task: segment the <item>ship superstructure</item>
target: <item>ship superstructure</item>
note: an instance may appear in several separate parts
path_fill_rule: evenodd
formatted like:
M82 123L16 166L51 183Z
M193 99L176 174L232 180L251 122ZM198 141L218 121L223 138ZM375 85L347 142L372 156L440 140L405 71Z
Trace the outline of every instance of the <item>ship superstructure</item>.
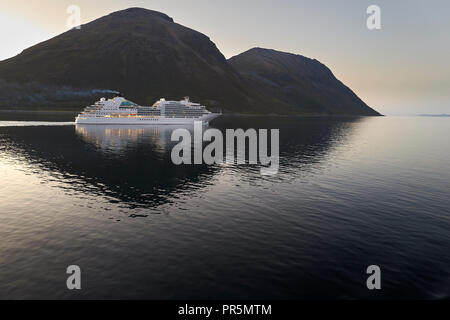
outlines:
M187 96L183 100L177 101L168 101L161 99L151 106L140 106L122 97L115 97L111 99L102 98L88 107L76 117L75 122L81 124L175 124L188 124L198 120L207 123L221 114L207 111L206 107L200 104L191 102Z

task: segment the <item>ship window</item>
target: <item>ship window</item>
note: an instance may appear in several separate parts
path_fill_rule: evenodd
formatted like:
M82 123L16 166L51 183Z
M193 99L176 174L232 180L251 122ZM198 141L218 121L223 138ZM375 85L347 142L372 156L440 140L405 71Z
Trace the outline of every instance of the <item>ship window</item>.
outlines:
M123 106L136 106L138 105L130 101L124 101L120 104L121 108Z

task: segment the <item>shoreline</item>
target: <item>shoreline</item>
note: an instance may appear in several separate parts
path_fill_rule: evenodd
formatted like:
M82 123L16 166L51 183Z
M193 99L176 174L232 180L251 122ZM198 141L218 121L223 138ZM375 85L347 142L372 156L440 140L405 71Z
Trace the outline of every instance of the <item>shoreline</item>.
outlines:
M82 111L76 110L37 110L17 109L0 109L0 114L1 112L6 113L24 113L28 112L33 113L78 113Z
M379 115L337 115L315 114L277 114L273 113L269 114L262 114L240 113L223 113L222 116L236 116L259 117L290 117L313 118L338 118L361 117L383 117L386 116L381 114ZM42 109L38 110L16 109L0 109L0 113L47 113L70 114L76 114L81 112L83 110L48 110Z

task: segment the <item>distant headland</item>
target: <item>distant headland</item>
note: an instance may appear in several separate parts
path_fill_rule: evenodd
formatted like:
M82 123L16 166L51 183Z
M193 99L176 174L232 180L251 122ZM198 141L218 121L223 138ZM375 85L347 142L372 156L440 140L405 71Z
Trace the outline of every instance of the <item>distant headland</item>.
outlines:
M416 116L423 117L450 117L450 114L419 114Z

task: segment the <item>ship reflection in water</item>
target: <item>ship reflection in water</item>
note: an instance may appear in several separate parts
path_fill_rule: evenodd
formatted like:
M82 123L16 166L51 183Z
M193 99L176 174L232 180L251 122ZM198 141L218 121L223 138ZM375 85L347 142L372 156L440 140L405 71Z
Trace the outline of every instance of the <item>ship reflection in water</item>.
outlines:
M214 167L200 166L173 166L170 156L172 146L177 142L171 142L171 135L174 129L183 128L193 132L193 125L84 125L76 124L75 133L90 145L87 149L94 148L97 157L106 159L92 164L94 171L91 176L96 181L100 181L104 187L100 192L113 198L112 203L118 201L132 209L153 207L170 201L173 193L177 193L177 198L189 190L199 188L207 183L201 183L201 181L211 176L218 170Z
M280 166L278 175L262 176L257 165L173 165L170 155L174 142L170 141L173 126L17 126L11 123L0 125L0 235L0 298L48 298L221 299L373 298L375 293L366 289L366 267L375 263L382 269L382 289L375 297L392 298L450 298L449 214L450 160L450 131L449 120L432 118L362 118L358 119L229 117L216 119L211 126L223 131L227 128L280 128ZM82 291L65 290L66 267L72 264L80 265L83 274Z
M97 146L99 150L105 152L120 153L127 149L133 148L134 145L145 143L151 146L153 151L163 153L170 152L169 146L173 145L170 140L172 131L178 128L183 128L193 132L193 125L146 125L142 126L132 125L90 125L76 124L75 129L76 133L81 136L84 140Z

